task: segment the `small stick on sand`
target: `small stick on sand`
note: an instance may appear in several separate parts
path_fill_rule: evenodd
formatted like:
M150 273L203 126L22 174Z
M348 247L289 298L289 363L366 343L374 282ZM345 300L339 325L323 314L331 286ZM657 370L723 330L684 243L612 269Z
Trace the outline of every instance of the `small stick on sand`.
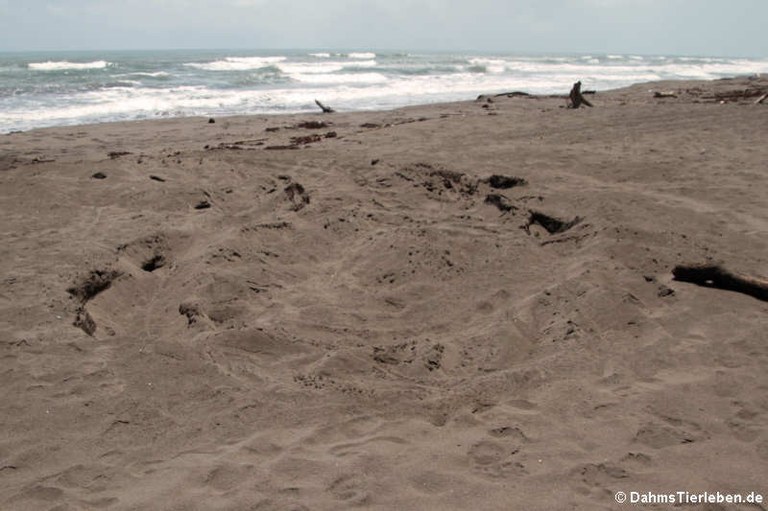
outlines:
M732 273L718 265L694 265L678 265L673 270L673 276L677 281L694 283L701 286L710 287L743 293L764 301L768 301L768 280Z
M760 104L764 102L767 97L768 99L768 93L766 93L759 97L754 103L755 104Z
M591 103L583 97L581 90L581 82L577 81L573 86L570 92L569 97L569 108L577 109L583 104L589 107L594 107Z
M322 104L321 102L316 99L315 102L321 109L323 112L324 113L334 113L335 111L331 108Z

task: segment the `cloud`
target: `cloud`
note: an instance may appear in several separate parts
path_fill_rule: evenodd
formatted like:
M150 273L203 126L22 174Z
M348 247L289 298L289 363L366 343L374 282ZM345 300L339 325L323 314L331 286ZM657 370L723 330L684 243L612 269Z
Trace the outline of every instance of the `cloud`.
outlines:
M663 2L660 0L571 0L570 3L579 6L599 8L622 8L643 7L656 5ZM671 0L664 0L664 3L670 3Z
M9 49L222 48L305 48L309 47L462 50L533 52L613 52L730 55L768 55L768 44L762 21L768 17L767 0L739 0L739 9L712 10L703 8L698 0L213 0L0 0L0 51Z
M261 7L267 4L269 0L229 0L228 3L234 7L245 8L257 7Z

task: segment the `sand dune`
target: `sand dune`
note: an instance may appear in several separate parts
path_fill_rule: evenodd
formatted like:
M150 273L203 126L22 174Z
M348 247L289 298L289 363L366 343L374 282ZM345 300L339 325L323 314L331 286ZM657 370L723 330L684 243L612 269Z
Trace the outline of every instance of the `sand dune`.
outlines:
M720 262L746 275L768 276L767 104L754 104L755 94L768 91L768 79L643 84L593 97L594 109L568 110L560 98L502 97L381 112L274 117L194 118L49 129L0 136L1 226L2 439L0 443L0 508L17 510L126 510L511 509L619 509L614 492L712 491L768 494L767 303L749 295L673 281L671 269L682 262ZM676 97L653 98L653 91L674 91ZM727 509L693 504L689 509Z

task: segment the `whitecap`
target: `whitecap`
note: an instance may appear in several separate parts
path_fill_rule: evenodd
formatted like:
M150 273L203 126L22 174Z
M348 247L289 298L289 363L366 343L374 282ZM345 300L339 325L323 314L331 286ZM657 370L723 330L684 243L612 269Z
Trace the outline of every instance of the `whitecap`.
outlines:
M113 64L103 60L88 62L82 63L78 62L60 61L51 61L28 64L29 69L41 71L79 70L96 69L103 69Z
M353 52L348 54L348 57L354 59L372 59L376 58L376 54L371 52Z
M378 63L374 60L358 60L356 61L348 61L343 63L344 67L347 68L352 67L350 68L365 67L376 67Z
M484 58L470 58L469 61L471 65L479 69L485 69L486 72L497 74L505 72L506 66L506 62L500 59Z
M208 71L238 71L253 70L267 67L286 60L286 57L276 56L274 57L227 57L223 60L204 63L189 63L183 64L186 66Z
M164 77L169 77L170 73L162 71L158 71L160 72L139 72L129 73L126 75L131 76L136 76L153 77L157 78Z
M321 74L332 73L337 71L341 71L344 67L344 63L336 62L322 62L320 63L282 63L277 65L278 69L284 73L289 74Z

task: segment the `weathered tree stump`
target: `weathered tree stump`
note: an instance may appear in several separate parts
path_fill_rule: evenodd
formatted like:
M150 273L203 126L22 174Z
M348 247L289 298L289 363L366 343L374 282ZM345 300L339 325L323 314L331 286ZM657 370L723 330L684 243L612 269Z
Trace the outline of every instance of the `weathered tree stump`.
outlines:
M594 107L583 95L581 91L581 81L577 81L573 86L569 94L569 108L578 109L582 104L589 107Z

